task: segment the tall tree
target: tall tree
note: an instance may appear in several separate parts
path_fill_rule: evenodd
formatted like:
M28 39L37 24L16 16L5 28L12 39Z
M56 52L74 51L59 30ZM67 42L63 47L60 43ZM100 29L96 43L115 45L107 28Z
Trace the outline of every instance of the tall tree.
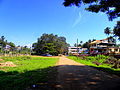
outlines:
M109 36L111 33L110 27L108 27L104 29L104 33Z
M3 40L5 40L5 37L3 36L1 36L0 40L0 44L2 47L2 48L6 46L7 43Z
M93 42L89 39L88 42L89 43Z
M108 42L116 43L116 36L113 29L112 31L110 28L111 27L108 27L104 29L104 32L107 36ZM109 35L110 35L110 36L109 37Z
M75 42L74 47L77 47L77 44Z
M84 41L80 41L81 46L83 42Z
M119 40L120 38L120 21L118 21L116 26L114 27L113 32L117 37L118 35Z
M39 39L38 37L38 41L35 43L33 43L32 47L33 45L33 51L37 54L42 54L49 53L53 55L58 55L60 52L62 54L68 51L67 50L68 45L66 41L66 38L64 37L58 37L57 35L51 34L42 34L42 35Z
M1 39L4 43L5 37L4 36L1 36Z
M109 39L111 38L108 38L111 33L110 27L108 27L104 29L104 33L107 35L108 43L110 40Z

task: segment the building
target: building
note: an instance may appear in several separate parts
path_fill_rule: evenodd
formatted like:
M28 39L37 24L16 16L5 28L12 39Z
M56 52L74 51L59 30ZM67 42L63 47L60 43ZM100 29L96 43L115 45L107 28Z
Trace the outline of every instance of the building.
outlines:
M79 54L83 52L89 50L87 48L75 47L68 47L68 54L78 55Z
M107 52L115 54L120 54L120 47L109 47L109 51Z
M115 42L109 41L107 37L106 39L98 40L96 40L90 43L90 53L120 53L120 48L119 47L115 47L116 43L115 45Z

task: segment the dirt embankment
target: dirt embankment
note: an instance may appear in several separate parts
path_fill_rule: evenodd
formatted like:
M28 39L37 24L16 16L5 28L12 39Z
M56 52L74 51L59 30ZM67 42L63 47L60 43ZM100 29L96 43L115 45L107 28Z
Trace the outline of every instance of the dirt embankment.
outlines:
M0 67L15 67L16 66L13 62L9 61L2 63L0 63ZM0 61L5 61L2 59L0 59Z

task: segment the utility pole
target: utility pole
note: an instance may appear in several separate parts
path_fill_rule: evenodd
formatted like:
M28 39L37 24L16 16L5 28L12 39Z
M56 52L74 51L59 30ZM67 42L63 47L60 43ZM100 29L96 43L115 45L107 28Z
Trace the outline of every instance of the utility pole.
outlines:
M77 39L77 58L78 56L78 37Z
M30 57L32 52L32 47L30 47Z

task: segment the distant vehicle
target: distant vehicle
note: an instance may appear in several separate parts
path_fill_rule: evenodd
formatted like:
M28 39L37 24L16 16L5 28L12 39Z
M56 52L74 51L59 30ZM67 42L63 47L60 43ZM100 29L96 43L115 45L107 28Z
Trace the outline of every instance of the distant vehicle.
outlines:
M52 55L48 53L46 54L42 54L42 56L52 56Z

